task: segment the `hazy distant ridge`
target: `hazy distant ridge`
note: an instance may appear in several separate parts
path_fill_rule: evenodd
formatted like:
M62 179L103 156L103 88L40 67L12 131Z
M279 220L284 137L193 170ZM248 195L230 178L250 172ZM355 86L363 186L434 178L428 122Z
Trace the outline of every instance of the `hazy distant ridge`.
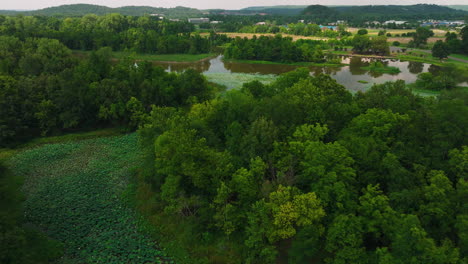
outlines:
M81 16L89 14L103 15L113 13L119 13L123 15L138 16L149 14L163 14L168 17L189 17L200 16L204 13L197 9L184 7L166 8L161 8L146 6L128 6L116 8L112 8L104 6L84 4L75 4L73 5L65 5L32 11L0 11L0 14L15 14L36 15L55 16L53 15L62 16Z

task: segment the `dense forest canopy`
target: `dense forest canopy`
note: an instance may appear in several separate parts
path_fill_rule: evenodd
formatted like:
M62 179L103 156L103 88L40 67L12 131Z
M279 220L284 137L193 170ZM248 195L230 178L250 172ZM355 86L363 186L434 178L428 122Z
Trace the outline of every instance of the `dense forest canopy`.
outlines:
M467 209L463 201L466 200L468 99L466 92L446 92L437 99L416 97L401 81L374 86L369 92L353 95L325 74L311 78L306 68L282 75L274 84L248 83L240 90L234 90L219 98L195 105L185 112L172 108L157 108L151 112L149 125L139 131L147 154L144 176L158 198L152 204L165 212L159 214L191 224L192 236L204 234L201 245L214 245L205 257L227 263L274 263L278 258L287 259L289 263L309 263L313 261L334 263L463 263L467 258L466 225Z
M36 137L115 126L126 132L137 132L140 163L133 171L136 189L137 204L145 208L151 223L161 225L160 232L169 232L165 225L177 225L172 244L181 244L191 255L188 263L264 263L463 264L468 261L468 146L468 92L448 85L443 76L434 77L430 72L421 74L415 84L441 91L438 96L420 97L401 80L372 86L367 92L352 93L328 75L311 76L310 69L302 68L280 75L270 84L253 81L229 91L207 80L204 75L192 69L179 73L171 73L146 61L127 59L113 60L112 50L157 54L178 53L202 54L222 45L226 59L263 60L274 62L324 62L323 48L352 45L356 53L385 55L390 53L386 35L370 37L367 30L362 30L352 38L327 41L297 40L279 35L232 39L212 33L205 38L196 33L193 24L156 19L150 16L135 17L116 14L61 18L40 16L0 16L0 148L14 147ZM21 211L20 182L0 160L0 263L47 263L61 255L61 245L24 226ZM436 47L445 45L466 53L468 30L467 26L457 35L448 34ZM418 28L413 36L413 45L423 46L432 32L425 28ZM290 23L297 34L316 30L318 25L307 27ZM259 17L232 18L235 29ZM318 10L335 10L327 7L313 6L303 15L310 18ZM72 49L89 51L88 56L75 56ZM454 75L460 75L460 68L447 68ZM338 18L335 11L323 19Z
M66 18L23 16L0 16L0 35L14 36L22 40L29 38L44 38L57 39L71 49L86 50L96 50L103 47L110 47L115 51L133 51L141 53L160 54L188 53L193 54L207 53L212 49L212 40L191 34L195 29L193 24L186 22L175 22L167 20L160 20L156 17L148 16L136 17L117 14L109 14L104 16L90 15L74 18Z
M73 56L70 50L57 40L47 39L27 39L23 41L15 37L1 36L0 45L0 147L10 146L35 136L53 134L65 130L71 131L75 129L94 128L110 125L128 126L130 130L135 129L144 120L144 113L150 110L153 105L166 106L181 106L200 100L202 101L212 97L214 90L198 72L190 70L179 75L165 72L162 68L155 68L148 62L136 63L130 60L123 60L116 64L111 62L111 48L103 48L92 53L88 58L80 60Z

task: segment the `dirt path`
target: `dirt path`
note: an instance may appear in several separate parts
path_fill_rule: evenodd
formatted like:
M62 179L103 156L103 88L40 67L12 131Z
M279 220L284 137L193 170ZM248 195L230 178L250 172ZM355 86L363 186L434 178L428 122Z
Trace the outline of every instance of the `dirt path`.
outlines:
M51 237L63 243L66 254L58 261L63 264L120 263L168 263L167 259L151 239L139 230L139 221L136 213L130 208L125 200L132 168L138 165L137 136L134 134L122 136L96 139L60 144L45 145L34 149L23 151L12 159L13 170L25 178L24 190L26 198L24 205L25 220L30 224L44 231Z

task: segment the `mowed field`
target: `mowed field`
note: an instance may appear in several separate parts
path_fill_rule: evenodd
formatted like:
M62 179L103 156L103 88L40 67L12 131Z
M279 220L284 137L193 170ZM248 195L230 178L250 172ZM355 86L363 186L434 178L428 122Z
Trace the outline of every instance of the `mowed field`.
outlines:
M269 36L273 37L277 34L269 33L238 33L222 32L218 32L218 34L224 34L232 38L238 37L251 39L254 36ZM288 34L280 34L284 37L291 37L295 41L299 39L321 40L327 40L330 39L325 37L321 37L307 36L309 37L304 36L300 36ZM208 33L202 33L201 36L207 36L210 34Z

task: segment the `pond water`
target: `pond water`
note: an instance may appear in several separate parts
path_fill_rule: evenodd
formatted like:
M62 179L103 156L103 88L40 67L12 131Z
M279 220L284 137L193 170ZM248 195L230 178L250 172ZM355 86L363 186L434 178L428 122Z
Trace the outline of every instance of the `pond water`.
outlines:
M328 74L351 91L364 91L368 89L375 83L379 84L389 81L404 80L408 83L412 83L416 81L418 74L425 72L430 72L434 74L443 74L440 67L426 63L402 61L390 59L377 59L354 57L341 57L342 63L349 65L341 67L308 67L313 75L323 73ZM155 62L154 64L162 67L169 71L174 71L179 72L191 68L203 73L208 76L212 75L218 78L224 74L255 74L256 76L267 75L277 75L294 70L301 66L262 64L254 64L224 61L222 55L201 62L189 63L169 63ZM377 60L387 65L399 68L401 72L397 74L375 73L361 68L368 66L372 62Z

